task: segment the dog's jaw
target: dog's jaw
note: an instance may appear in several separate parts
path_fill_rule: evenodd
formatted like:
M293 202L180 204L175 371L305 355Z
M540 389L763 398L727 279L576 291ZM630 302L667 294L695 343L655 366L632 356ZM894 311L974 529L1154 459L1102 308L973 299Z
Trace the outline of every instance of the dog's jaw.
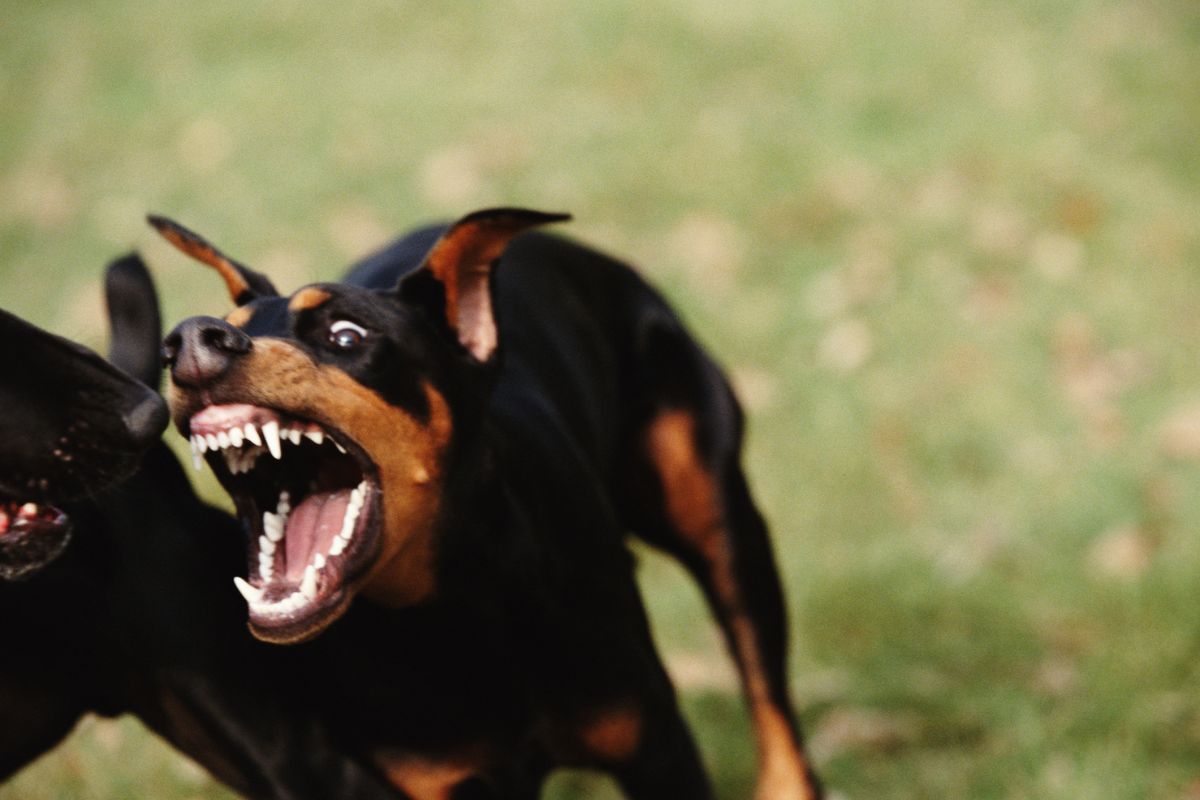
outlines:
M299 642L317 635L342 614L377 557L380 548L381 504L377 469L361 448L342 432L271 409L246 404L208 405L190 417L187 431L197 466L205 458L233 499L248 535L248 577L235 577L235 585L248 603L250 628L258 638L277 643Z

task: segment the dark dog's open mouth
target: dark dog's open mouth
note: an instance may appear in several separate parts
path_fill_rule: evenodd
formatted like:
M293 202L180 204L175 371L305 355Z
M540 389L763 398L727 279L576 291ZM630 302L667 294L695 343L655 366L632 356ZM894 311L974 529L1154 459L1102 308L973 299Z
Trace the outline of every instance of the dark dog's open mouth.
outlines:
M251 627L256 635L268 641L293 642L313 636L339 615L352 596L347 586L363 575L375 556L380 542L380 490L375 466L349 437L276 410L244 404L209 406L191 417L188 435L196 458L205 457L232 498L249 534L248 579L235 578L236 586L248 602Z
M51 562L61 554L69 541L71 526L67 515L55 507L45 504L12 501L0 503L0 580L16 580L32 573Z

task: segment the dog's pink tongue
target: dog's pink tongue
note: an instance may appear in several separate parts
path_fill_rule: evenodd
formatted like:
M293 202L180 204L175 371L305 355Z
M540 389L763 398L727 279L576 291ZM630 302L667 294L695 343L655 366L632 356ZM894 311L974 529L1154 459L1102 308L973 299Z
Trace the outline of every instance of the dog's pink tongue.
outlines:
M297 583L302 579L305 569L316 553L327 553L332 545L333 539L340 531L351 494L350 488L336 491L315 493L307 497L289 513L285 531L286 559L285 577L291 582Z

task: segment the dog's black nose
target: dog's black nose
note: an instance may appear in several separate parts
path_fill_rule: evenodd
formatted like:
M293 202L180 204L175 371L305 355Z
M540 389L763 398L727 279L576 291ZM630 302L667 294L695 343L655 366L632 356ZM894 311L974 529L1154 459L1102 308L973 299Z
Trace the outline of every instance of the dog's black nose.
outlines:
M201 387L213 382L226 372L237 357L248 352L252 346L252 339L239 329L220 319L212 317L193 317L183 321L165 337L162 351L165 364L169 366L173 381L180 386Z

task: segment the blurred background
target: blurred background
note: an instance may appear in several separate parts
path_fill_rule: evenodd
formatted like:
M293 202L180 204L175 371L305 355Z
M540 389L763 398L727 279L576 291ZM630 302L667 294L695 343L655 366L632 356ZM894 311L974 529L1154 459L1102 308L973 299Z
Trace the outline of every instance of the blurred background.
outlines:
M408 226L497 203L574 212L566 232L631 260L668 295L731 373L750 414L748 469L774 533L792 611L792 686L819 770L839 798L1200 798L1200 7L1185 0L882 0L878 3L697 0L473 3L122 0L8 3L0 27L0 306L98 348L105 346L99 277L107 259L135 247L146 255L164 292L166 321L228 308L221 282L156 239L142 221L147 210L174 216L287 288L326 278ZM753 782L753 750L732 671L695 590L672 564L643 551L641 572L664 650L723 798L744 798ZM0 789L0 798L227 798L203 773L128 721L85 721L65 744ZM554 780L552 798L615 797L605 781L579 773Z

